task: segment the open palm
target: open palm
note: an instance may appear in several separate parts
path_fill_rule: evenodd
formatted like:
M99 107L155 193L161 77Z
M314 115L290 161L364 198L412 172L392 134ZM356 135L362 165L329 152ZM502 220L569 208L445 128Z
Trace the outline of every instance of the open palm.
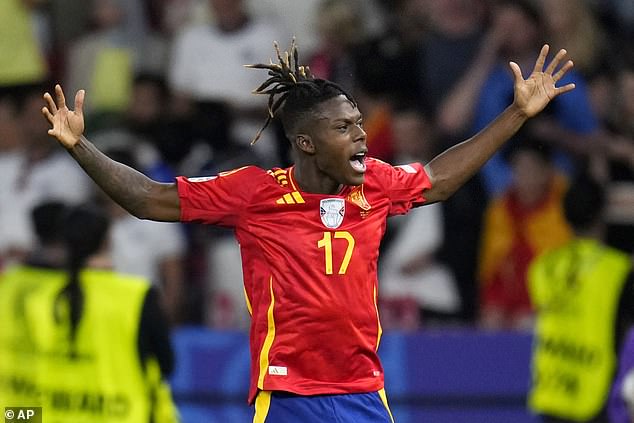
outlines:
M562 87L556 87L556 83L573 67L573 63L570 59L560 67L558 67L568 52L562 48L544 70L544 65L549 49L549 45L543 45L532 72L526 80L522 77L520 67L514 62L510 62L510 66L514 76L514 103L528 118L533 117L547 106L549 102L559 95L569 91L575 88L574 84L568 84Z
M76 93L75 100L75 111L70 110L66 105L65 97L61 87L59 84L55 86L56 102L47 91L44 95L46 106L42 108L42 113L53 127L47 133L56 138L65 148L69 149L75 146L79 141L84 130L83 104L85 93L82 89Z

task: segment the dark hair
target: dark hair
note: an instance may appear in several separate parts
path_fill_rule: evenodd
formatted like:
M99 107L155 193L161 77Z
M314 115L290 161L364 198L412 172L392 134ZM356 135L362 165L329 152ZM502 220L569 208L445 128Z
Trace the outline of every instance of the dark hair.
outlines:
M591 176L586 173L581 173L572 181L564 198L563 202L565 217L572 227L576 230L581 230L590 228L600 217L605 205L606 200L604 187Z
M50 200L37 204L31 211L31 221L35 235L37 236L39 242L44 245L56 242L61 241L63 236L63 220L67 207L65 203L57 200Z
M538 26L542 26L542 16L538 7L530 0L499 0L497 4L500 6L509 6L514 7L518 9L527 17Z
M502 150L502 156L509 164L519 152L526 151L534 153L538 157L545 163L549 163L552 162L553 150L550 141L537 135L528 127L523 127L510 139Z
M109 229L109 219L102 210L90 205L81 205L70 208L64 219L64 231L63 235L65 246L67 250L67 261L66 266L68 274L68 282L58 296L55 309L57 322L61 320L60 312L61 300L67 299L69 307L70 333L69 338L71 347L70 356L75 356L75 340L77 329L83 313L84 296L81 287L79 273L84 266L87 258L97 252L102 245Z
M252 144L256 142L281 107L281 120L286 136L291 140L299 125L315 111L316 106L329 99L343 95L356 106L356 102L350 94L337 84L327 80L316 78L312 75L308 66L300 66L299 63L297 46L294 38L291 43L290 53L286 50L282 56L277 41L273 43L279 63L244 65L250 68L267 69L270 77L256 89L252 93L269 95L268 108L268 115L264 124L254 137Z
M133 78L133 85L149 84L155 86L159 91L162 96L166 96L169 92L166 81L164 77L157 73L142 71L135 74Z

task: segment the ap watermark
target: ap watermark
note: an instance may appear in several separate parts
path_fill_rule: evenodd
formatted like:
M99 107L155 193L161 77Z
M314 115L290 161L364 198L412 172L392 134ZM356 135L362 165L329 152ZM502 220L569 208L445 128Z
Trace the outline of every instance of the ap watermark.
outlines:
M42 407L5 407L4 414L5 419L5 423L42 423Z

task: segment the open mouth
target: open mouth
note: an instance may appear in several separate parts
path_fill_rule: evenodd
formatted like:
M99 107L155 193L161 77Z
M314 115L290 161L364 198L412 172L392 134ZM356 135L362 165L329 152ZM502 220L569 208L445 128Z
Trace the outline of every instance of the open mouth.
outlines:
M352 168L357 172L361 173L365 172L366 168L365 160L366 156L366 152L360 152L355 154L351 157L349 161Z

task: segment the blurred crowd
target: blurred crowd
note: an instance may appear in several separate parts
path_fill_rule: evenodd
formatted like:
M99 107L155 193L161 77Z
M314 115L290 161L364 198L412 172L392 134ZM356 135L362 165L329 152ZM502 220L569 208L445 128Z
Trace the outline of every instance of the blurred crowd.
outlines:
M205 176L251 163L265 168L289 166L289 145L276 121L255 146L248 145L266 117L266 99L250 92L263 82L263 75L242 65L269 61L275 39L284 49L295 35L301 59L316 76L336 82L354 95L363 114L370 154L395 165L429 158L480 130L512 101L513 84L508 62L513 60L529 73L543 43L555 50L566 47L576 66L560 84L574 82L577 89L553 102L447 202L424 207L389 221L380 262L381 305L384 327L406 329L444 325L476 325L491 329L529 329L535 317L526 286L527 268L536 255L570 241L574 234L563 216L562 199L571 178L586 171L603 184L608 196L606 243L634 255L634 3L630 0L152 0L2 0L0 10L0 269L32 255L38 238L30 216L38 205L55 200L69 205L90 202L108 211L112 222L108 249L94 263L120 272L144 276L158 288L162 304L172 325L203 324L213 328L247 329L249 320L243 295L239 248L231 233L203 226L142 221L129 215L101 193L63 149L47 134L48 124L41 114L42 94L59 81L68 95L85 88L86 134L103 152L159 181L172 181L176 175ZM46 254L60 254L52 244Z

